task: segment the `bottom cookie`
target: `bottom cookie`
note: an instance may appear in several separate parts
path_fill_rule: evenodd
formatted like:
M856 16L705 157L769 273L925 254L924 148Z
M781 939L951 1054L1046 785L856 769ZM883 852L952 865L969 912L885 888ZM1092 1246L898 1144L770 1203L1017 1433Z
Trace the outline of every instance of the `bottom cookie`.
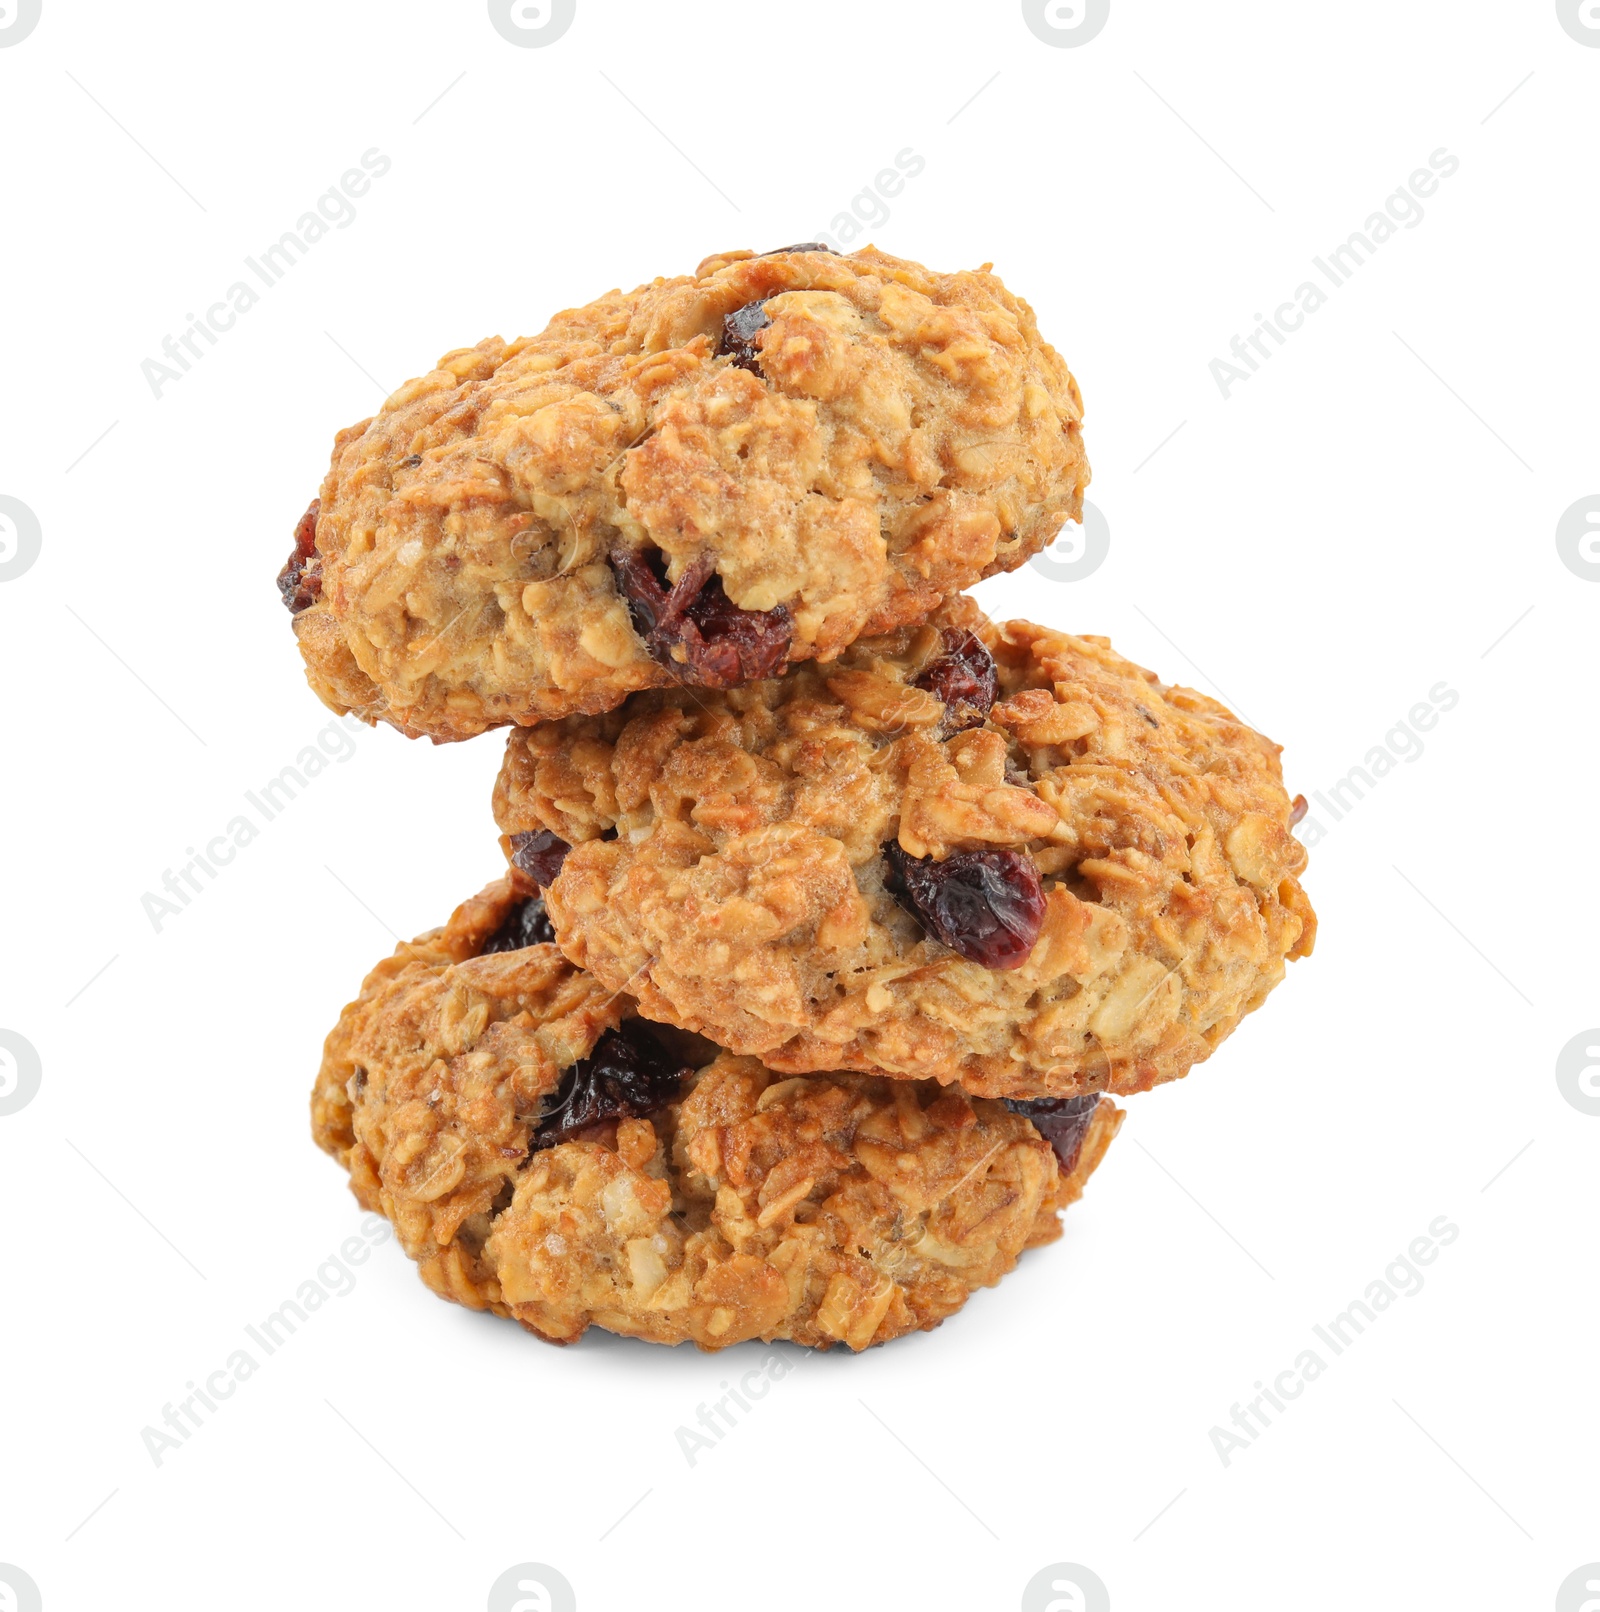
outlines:
M1123 1119L1115 1103L1092 1097L1027 1105L972 1098L957 1087L859 1074L780 1075L686 1034L638 1019L630 999L609 994L544 943L535 887L513 874L461 906L445 927L402 946L372 972L328 1039L312 1104L315 1139L348 1169L357 1200L387 1217L435 1292L514 1319L549 1341L570 1342L591 1325L660 1343L692 1342L710 1351L753 1338L856 1349L934 1326L1013 1268L1022 1251L1060 1236L1058 1212L1079 1197Z

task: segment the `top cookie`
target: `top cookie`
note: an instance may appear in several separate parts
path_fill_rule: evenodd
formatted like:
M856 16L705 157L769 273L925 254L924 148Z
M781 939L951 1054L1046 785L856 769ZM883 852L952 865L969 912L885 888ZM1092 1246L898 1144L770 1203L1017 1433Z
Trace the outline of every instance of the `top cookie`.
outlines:
M1114 653L1107 642L1013 622L996 627L961 597L924 625L855 644L843 657L732 691L662 690L635 695L617 712L514 732L496 789L495 814L515 863L542 885L561 949L609 988L632 992L645 1016L689 1028L777 1070L857 1069L961 1083L974 1094L1029 1099L1142 1090L1202 1060L1312 946L1315 918L1296 877L1305 867L1274 745L1201 694L1167 684Z
M1039 335L1031 309L986 270L943 275L869 248L851 255L798 248L714 255L695 271L558 314L540 336L458 350L390 396L379 415L339 434L319 502L302 519L281 583L313 688L330 707L438 740L466 738L493 726L607 712L632 691L678 683L718 689L772 675L788 663L835 657L855 639L924 620L946 596L1025 561L1080 512L1089 472L1081 440L1082 397L1063 360Z

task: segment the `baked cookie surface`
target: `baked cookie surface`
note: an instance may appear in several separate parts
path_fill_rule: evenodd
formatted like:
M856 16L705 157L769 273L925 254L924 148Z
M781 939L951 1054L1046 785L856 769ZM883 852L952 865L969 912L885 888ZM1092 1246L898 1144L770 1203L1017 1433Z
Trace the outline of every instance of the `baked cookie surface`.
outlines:
M465 738L493 726L608 711L634 690L677 683L730 687L927 616L948 595L1026 560L1080 513L1087 478L1078 387L1060 357L1040 336L1031 310L987 270L944 275L870 249L842 257L820 249L714 255L695 271L558 314L540 336L458 350L390 396L379 415L339 434L318 502L303 517L280 582L312 686L329 706L438 740Z
M727 692L678 689L645 692L602 718L575 718L511 734L494 801L507 852L543 885L559 945L608 987L630 991L646 1017L695 1031L784 1073L854 1068L959 1083L978 1096L1029 1098L1143 1090L1203 1060L1313 944L1315 917L1296 877L1305 867L1274 745L1199 693L1162 683L1099 640L1016 622L994 626L964 597L921 626L858 642L839 659Z
M715 1349L752 1338L858 1349L937 1324L1012 1268L1023 1250L1059 1236L1058 1212L1078 1197L1122 1121L1109 1099L1041 1106L1038 1119L948 1087L844 1073L789 1078L633 1017L633 1005L566 963L553 944L518 945L541 930L529 884L515 872L460 907L445 927L404 945L372 971L328 1038L311 1105L315 1140L348 1169L357 1200L387 1217L432 1289L467 1306L514 1318L547 1340L569 1342L591 1325L649 1340Z

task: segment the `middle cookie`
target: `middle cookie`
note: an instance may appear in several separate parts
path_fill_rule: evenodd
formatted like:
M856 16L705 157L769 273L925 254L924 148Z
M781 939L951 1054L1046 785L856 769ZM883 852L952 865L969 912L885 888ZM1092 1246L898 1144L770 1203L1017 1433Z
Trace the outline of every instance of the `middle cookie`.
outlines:
M1028 1098L1145 1090L1202 1060L1283 976L1285 960L1310 953L1316 920L1295 876L1305 867L1274 745L1206 697L1161 682L1096 640L1014 622L996 628L964 597L921 627L858 643L841 658L727 692L682 688L638 694L616 712L513 732L494 797L510 859L543 886L558 944L609 989L629 991L646 1016L696 1031L785 1073L859 1068L960 1083L978 1095Z

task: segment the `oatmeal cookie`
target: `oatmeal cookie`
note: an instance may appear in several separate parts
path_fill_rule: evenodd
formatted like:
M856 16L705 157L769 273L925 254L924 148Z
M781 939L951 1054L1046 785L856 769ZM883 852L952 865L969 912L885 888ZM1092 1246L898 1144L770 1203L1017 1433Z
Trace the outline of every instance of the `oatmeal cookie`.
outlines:
M515 872L462 906L445 927L402 946L372 972L328 1039L312 1102L315 1140L347 1168L357 1200L389 1218L432 1289L467 1306L514 1318L543 1338L566 1343L592 1325L654 1341L715 1349L752 1338L858 1349L937 1324L1012 1268L1023 1250L1059 1236L1058 1211L1077 1199L1123 1117L1108 1099L1018 1106L972 1098L956 1088L851 1073L785 1078L678 1031L650 1025L539 939L537 900Z
M302 516L280 583L314 690L332 707L440 741L467 737L493 726L608 711L634 690L677 683L726 688L926 617L945 596L1025 561L1080 512L1086 480L1079 390L1062 359L1039 335L1031 309L985 269L945 275L871 249L844 256L814 247L716 254L694 271L559 314L539 336L457 350L391 396L378 415L339 434L318 501Z
M1315 918L1296 877L1306 865L1281 779L1278 748L1206 696L1162 682L1095 639L1016 622L994 626L964 597L923 625L856 643L844 656L733 691L649 690L602 718L574 718L511 734L494 797L506 851L544 885L558 944L606 985L631 991L646 1017L690 1029L786 1073L853 1068L959 1083L978 1096L1030 1098L1141 1090L1181 1075L1210 1052L1312 946Z

